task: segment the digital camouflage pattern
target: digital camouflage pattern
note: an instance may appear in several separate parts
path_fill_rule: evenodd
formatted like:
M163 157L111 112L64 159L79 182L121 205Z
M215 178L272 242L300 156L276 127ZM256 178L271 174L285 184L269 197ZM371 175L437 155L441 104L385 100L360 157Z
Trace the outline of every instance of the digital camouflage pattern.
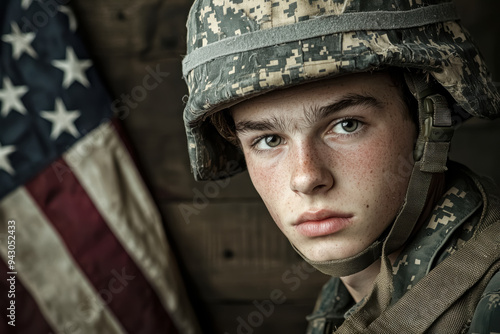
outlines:
M279 0L199 0L194 3L188 18L187 56L183 63L185 80L190 90L184 113L191 165L195 179L202 180L222 178L243 170L244 160L240 151L222 138L214 127L206 120L206 116L250 97L276 89L342 74L376 70L391 66L420 69L430 74L449 92L462 108L472 115L487 118L497 117L500 104L500 97L493 84L479 52L471 41L470 37L457 20L441 22L402 29L392 29L371 31L355 30L296 40L291 41L257 49L251 49L210 59L189 70L190 55L197 50L224 40L258 31L275 29L301 22L328 17L334 25L336 17L352 13L377 11L400 12L451 2L442 0Z
M500 271L491 280L486 288L480 301L477 306L476 312L471 324L469 331L469 334L480 334L485 332L488 330L492 333L500 333Z
M450 177L447 183L448 190L436 205L429 219L423 227L398 256L393 265L393 284L394 290L391 295L391 306L398 301L435 267L447 258L452 255L477 233L482 215L483 197L476 187L473 181L457 170L461 167L453 166L454 175ZM309 323L308 334L332 333L334 329L340 326L346 317L353 313L362 302L355 304L348 291L338 278L331 278L323 288L313 313L308 317ZM500 273L498 273L487 287L479 304L474 314L474 319L468 333L483 333L498 332L492 329L500 329L498 318L500 314ZM442 286L443 290L455 288L454 281L463 277L448 277L449 284ZM466 331L472 318L472 313L469 318L462 316L460 327ZM432 305L422 305L422 312ZM484 320L491 318L491 322ZM456 333L450 329L450 333Z

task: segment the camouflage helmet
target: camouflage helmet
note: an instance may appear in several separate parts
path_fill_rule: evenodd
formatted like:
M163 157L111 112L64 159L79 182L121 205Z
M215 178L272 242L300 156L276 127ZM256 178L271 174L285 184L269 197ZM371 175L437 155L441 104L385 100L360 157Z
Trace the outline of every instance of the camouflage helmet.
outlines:
M192 171L196 180L216 179L232 175L244 169L245 165L243 156L239 149L225 140L211 123L207 116L251 97L280 88L347 73L370 71L391 67L417 69L431 75L439 85L445 88L460 107L472 116L491 118L498 116L500 98L479 53L468 34L460 25L452 1L442 0L255 0L251 1L233 0L198 0L193 4L188 19L187 55L183 61L183 75L189 88L189 97L185 107L184 116Z

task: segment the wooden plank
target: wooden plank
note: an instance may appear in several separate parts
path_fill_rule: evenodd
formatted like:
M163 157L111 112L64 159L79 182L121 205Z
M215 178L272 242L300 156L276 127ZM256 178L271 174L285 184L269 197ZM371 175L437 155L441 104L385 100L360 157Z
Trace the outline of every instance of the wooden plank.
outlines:
M184 53L186 49L186 30L185 23L192 1L184 0L171 0L167 1L151 0L126 1L120 0L101 1L93 0L78 0L72 4L82 25L87 33L87 40L96 54L102 54L109 58L121 55L134 55L138 58L179 55Z
M463 124L454 134L450 155L450 159L463 163L478 174L487 176L495 180L497 184L500 184L500 170L498 167L500 164L500 154L498 153L500 145L500 119L494 121L490 121L477 119L472 119Z
M198 211L187 218L185 210L193 204L189 202L165 203L161 206L168 224L169 236L177 246L181 258L204 300L212 301L221 300L252 300L257 298L266 299L273 289L279 289L286 293L288 299L303 300L314 300L322 286L329 277L316 271L304 262L291 247L288 241L274 223L263 204L259 201L252 202L209 203L204 207L190 207Z
M454 0L463 25L467 28L481 52L492 74L495 81L500 81L500 59L498 56L498 51L500 48L500 41L497 34L500 30L500 20L498 20L498 13L500 10L500 2L484 0L477 1L461 0Z
M236 334L274 334L278 333L295 334L304 334L307 327L306 315L310 314L314 305L309 303L296 303L272 304L272 306L265 302L255 300L256 303L246 304L213 304L211 310L211 315L214 325L213 333Z

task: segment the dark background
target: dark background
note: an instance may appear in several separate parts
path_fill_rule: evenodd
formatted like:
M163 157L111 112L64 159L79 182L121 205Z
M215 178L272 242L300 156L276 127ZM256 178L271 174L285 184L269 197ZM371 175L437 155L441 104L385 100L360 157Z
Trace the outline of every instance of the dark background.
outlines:
M302 263L270 218L252 186L246 173L225 182L194 183L190 172L182 118L183 98L188 92L181 76L181 60L185 50L185 22L192 0L78 0L70 2L80 20L87 44L118 108L137 155L137 159L164 218L168 237L176 253L203 328L206 333L237 333L241 319L250 324L246 329L240 328L240 333L303 333L306 325L304 316L310 312L320 287L329 278L317 272L311 274L299 267ZM472 120L460 128L455 137L451 157L465 163L479 173L486 174L500 182L500 160L498 152L500 146L499 121L491 122ZM500 81L499 37L500 27L500 2L492 0L456 1L464 23L480 47L496 81ZM169 75L145 96L139 94L149 70L158 68ZM277 289L281 291L280 303L259 311L262 301L272 298Z

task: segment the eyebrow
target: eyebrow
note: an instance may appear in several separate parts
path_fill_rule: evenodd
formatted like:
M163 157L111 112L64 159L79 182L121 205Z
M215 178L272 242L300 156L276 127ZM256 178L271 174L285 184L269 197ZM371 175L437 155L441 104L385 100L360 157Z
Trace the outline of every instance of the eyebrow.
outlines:
M338 101L332 103L321 107L314 107L304 110L304 114L303 121L307 127L311 127L314 124L334 114L351 107L360 106L371 107L380 110L384 104L376 98L370 95L354 94L349 94L344 96ZM268 119L253 121L255 120L244 120L240 121L235 124L235 129L237 133L242 133L252 131L277 131L282 132L292 128L292 120L287 120L284 114L279 116L273 116Z

